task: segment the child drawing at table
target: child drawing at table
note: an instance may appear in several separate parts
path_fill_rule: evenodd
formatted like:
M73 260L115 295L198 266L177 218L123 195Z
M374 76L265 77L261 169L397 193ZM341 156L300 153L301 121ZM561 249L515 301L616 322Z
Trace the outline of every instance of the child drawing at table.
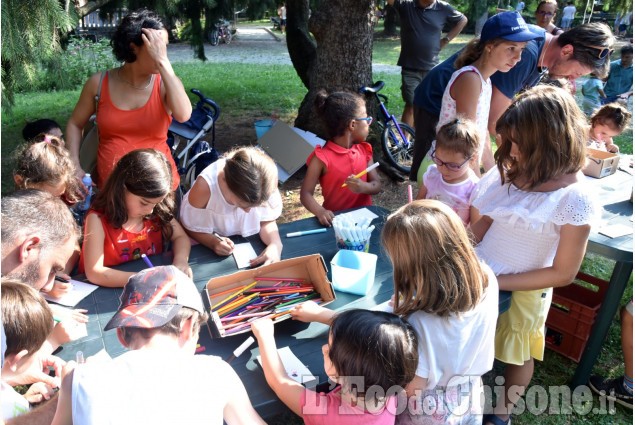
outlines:
M492 368L494 357L494 335L498 311L498 285L492 271L476 257L462 221L447 205L435 200L417 200L404 206L388 217L382 232L383 247L392 262L395 295L390 310L410 323L416 332L418 343L417 355L419 359L414 379L405 388L409 398L408 407L397 419L399 424L480 423L482 412L480 397L484 394L480 377ZM292 317L297 320L327 323L332 319L334 312L313 303L304 303L292 310Z
M627 110L625 106L618 102L614 102L600 107L590 118L591 125L588 146L592 148L615 153L619 153L619 147L613 142L613 138L623 132L630 122L631 117L631 113Z
M495 156L497 167L488 172L478 184L472 205L482 217L472 227L478 256L492 268L498 279L500 289L512 291L511 308L499 317L496 333L496 358L506 363L504 399L499 398L493 415L488 415L483 424L508 424L511 410L529 384L533 373L535 359L542 360L545 340L544 328L552 297L552 288L567 285L573 281L582 261L596 208L580 170L585 164L587 135L585 117L572 96L563 89L547 86L537 86L519 96L497 122L497 132L501 137L502 143ZM551 125L536 121L536 117L549 117Z
M30 403L36 404L50 398L53 394L53 389L59 385L59 378L48 376L48 367L42 374L42 364L43 357L37 353L53 330L53 315L47 303L35 289L19 281L5 278L2 282L0 293L2 314L3 334L6 338L6 350L3 354L1 393L2 419L6 421L30 411ZM14 390L12 386L32 384L24 396ZM33 376L33 372L39 372L37 376Z
M300 198L303 205L316 216L322 225L331 226L335 211L372 205L371 196L380 192L381 186L378 173L374 169L358 178L353 177L373 164L372 146L365 141L368 135L372 117L368 116L364 100L360 95L347 92L335 92L329 95L322 89L315 97L315 107L324 124L329 140L323 147L318 145L307 161L308 168L300 192ZM319 180L324 201L320 206L314 197L315 188Z
M203 170L190 190L183 198L180 219L186 231L193 239L211 249L218 255L227 256L232 254L234 247L233 241L226 236L240 235L244 237L258 234L266 247L260 255L250 261L250 267L280 261L282 246L276 221L282 211L282 200L277 187L278 175L276 166L272 159L259 149L252 147L244 147L233 150Z
M479 131L475 124L464 117L458 116L457 118L442 126L438 132L434 149L430 153L433 164L429 166L424 175L422 184L419 189L416 199L434 199L442 201L453 209L463 221L466 226L470 224L470 199L478 181L477 177L471 167L478 160L479 140Z
M131 152L122 157L93 202L86 218L82 250L78 272L85 273L91 282L102 286L122 287L134 273L116 270L112 266L141 258L142 254L150 255L163 253L165 240L171 241L174 258L172 264L190 276L191 272L188 261L191 246L189 239L174 216L175 208L172 187L172 176L170 164L162 153L153 149L139 149Z
M396 393L391 394L388 390L395 386L402 388L412 380L417 366L417 338L411 326L393 313L364 310L349 310L336 315L332 314L329 319L330 327L328 342L322 348L325 372L337 386L327 394L317 392L308 389L288 376L276 349L273 322L269 319L256 320L252 324L252 329L258 341L262 364L267 382L282 402L303 419L305 424L394 424L397 405ZM310 302L317 309L321 309L315 303Z

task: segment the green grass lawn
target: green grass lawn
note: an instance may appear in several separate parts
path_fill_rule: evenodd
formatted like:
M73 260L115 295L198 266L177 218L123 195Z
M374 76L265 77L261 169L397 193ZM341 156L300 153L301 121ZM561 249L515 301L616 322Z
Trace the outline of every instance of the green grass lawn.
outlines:
M198 63L174 64L175 70L188 88L195 87L216 101L222 109L223 119L229 119L233 116L253 115L254 121L270 114L277 107L281 116L294 116L306 91L292 67L287 65L264 65L229 63L220 64ZM56 120L64 127L81 92L77 89L68 91L17 93L12 109L3 108L1 117L2 193L10 192L13 188L12 175L12 153L22 140L21 133L24 121L47 117ZM539 424L632 423L632 412L619 407L614 415L543 414L537 417L528 413L517 417L514 423L523 424ZM547 349L545 361L537 363L532 385L566 385L577 364ZM594 371L607 376L619 376L623 371L618 321L615 320ZM383 91L389 98L388 109L399 117L403 106L400 93L400 74L374 73L374 80L384 80L387 86ZM374 44L373 59L376 64L396 64L400 50L398 39L378 38ZM601 278L608 279L613 266L612 262L599 257L587 256L582 268ZM622 152L632 154L633 132L631 128L616 139ZM460 35L441 54L441 59L445 59L469 41L471 35ZM284 415L275 418L271 423L289 423L295 421ZM632 298L632 277L623 299L623 304Z

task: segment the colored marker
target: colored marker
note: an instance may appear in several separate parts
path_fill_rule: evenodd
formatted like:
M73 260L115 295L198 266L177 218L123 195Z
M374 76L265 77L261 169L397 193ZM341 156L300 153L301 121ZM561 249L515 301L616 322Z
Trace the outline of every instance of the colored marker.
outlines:
M78 364L82 364L86 362L85 361L84 356L82 351L77 351L76 356L76 361Z
M302 231L287 233L286 236L287 238L307 235L321 233L326 232L327 228L322 228L318 229L315 229Z
M196 354L204 352L206 350L205 346L198 346L195 351Z
M233 351L232 355L225 361L228 363L230 363L238 357L243 354L243 352L253 344L255 340L251 335L247 340L242 343L237 349Z
M412 187L409 183L408 186L408 201L410 204L413 200L413 196Z
M64 283L69 283L70 281L66 279L56 275L54 279L54 280Z
M223 242L224 240L224 238L220 236L217 232L213 232L213 234L219 241Z
M142 254L141 257L146 264L149 268L153 268L154 267L150 260L147 258L146 254Z
M379 166L379 162L377 162L372 165L368 167L363 171L354 176L354 178L359 178L369 172L373 170ZM348 185L345 183L340 187L345 187Z

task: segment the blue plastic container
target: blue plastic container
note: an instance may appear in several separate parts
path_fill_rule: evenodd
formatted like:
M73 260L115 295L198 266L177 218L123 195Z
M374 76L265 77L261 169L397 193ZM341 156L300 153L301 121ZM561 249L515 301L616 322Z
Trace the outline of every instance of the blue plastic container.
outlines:
M257 139L260 139L265 133L271 129L272 125L273 125L272 120L261 120L254 123L257 136Z
M377 255L358 251L348 250L339 250L331 261L331 280L334 288L339 291L351 293L358 295L367 295L374 281L377 258Z

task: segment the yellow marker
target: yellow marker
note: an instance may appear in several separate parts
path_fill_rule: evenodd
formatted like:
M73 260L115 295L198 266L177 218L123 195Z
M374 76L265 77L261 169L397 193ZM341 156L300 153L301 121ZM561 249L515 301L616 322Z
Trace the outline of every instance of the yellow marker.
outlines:
M228 297L225 298L220 302L212 306L211 309L213 310L220 305L229 300L236 297L245 291L254 287L257 283L255 280L254 282L233 293L233 294Z
M368 167L363 171L354 176L354 178L359 178L364 175L373 170L379 166L379 162L377 162L372 165ZM340 187L345 187L348 185L345 183Z

